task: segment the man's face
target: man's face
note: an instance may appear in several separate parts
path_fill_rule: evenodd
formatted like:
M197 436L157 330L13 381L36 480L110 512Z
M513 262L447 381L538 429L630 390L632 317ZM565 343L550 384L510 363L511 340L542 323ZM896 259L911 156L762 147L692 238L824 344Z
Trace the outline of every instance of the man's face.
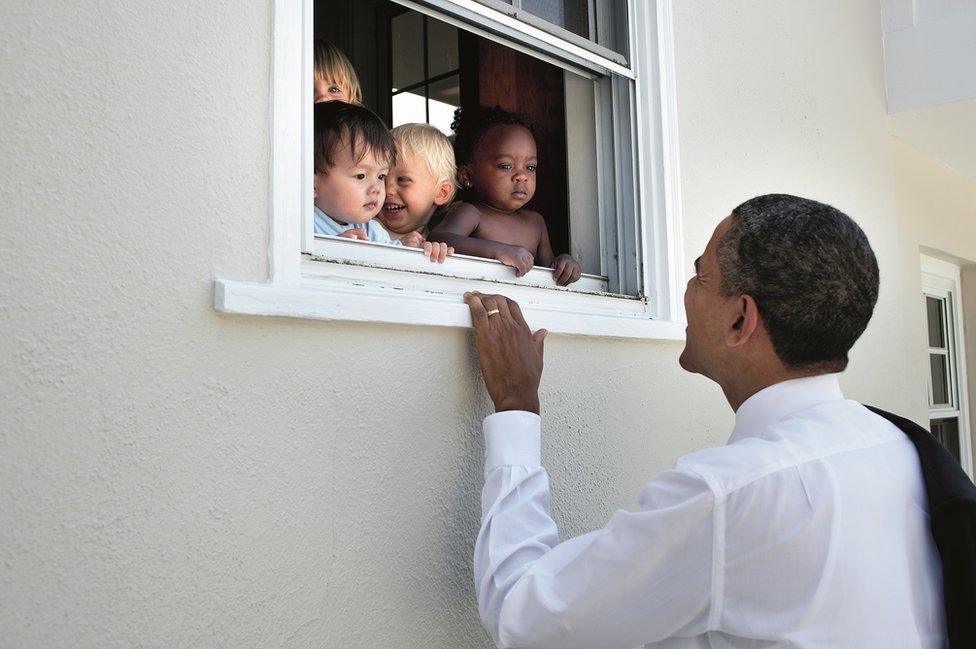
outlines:
M688 324L686 331L686 345L679 359L680 366L688 371L714 378L714 370L722 363L726 348L725 341L728 330L734 320L735 297L724 297L721 292L721 276L716 251L718 245L731 226L731 217L726 217L717 226L703 253L695 262L696 272L687 283L684 302Z
M367 150L361 160L357 160L347 144L343 143L338 147L333 156L334 166L330 167L327 173L316 172L314 181L315 197L315 205L327 215L341 223L365 223L375 217L382 207L383 197L385 193L385 180L389 167L389 161L378 157L371 150Z

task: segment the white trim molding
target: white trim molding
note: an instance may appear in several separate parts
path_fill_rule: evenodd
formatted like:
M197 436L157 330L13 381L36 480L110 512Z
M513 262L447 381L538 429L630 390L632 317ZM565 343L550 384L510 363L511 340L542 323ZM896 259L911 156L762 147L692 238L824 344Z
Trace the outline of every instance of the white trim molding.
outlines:
M312 234L312 155L309 145L312 122L311 70L312 62L312 0L274 0L273 17L271 121L269 277L266 282L215 279L214 308L224 313L431 326L471 327L471 320L462 295L467 291L501 293L519 301L529 325L562 334L683 341L685 328L681 297L683 278L671 1L629 0L631 56L629 68L470 0L397 0L402 4L451 21L467 29L484 30L487 23L469 24L471 13L513 32L506 44L526 50L541 43L551 51L534 50L534 54L566 65L567 60L612 74L624 85L631 84L632 144L636 149L632 191L636 193L637 244L642 249L640 291L636 296L609 293L607 278L588 274L569 288L554 285L551 269L535 268L521 278L496 261L457 256L435 265L417 251Z

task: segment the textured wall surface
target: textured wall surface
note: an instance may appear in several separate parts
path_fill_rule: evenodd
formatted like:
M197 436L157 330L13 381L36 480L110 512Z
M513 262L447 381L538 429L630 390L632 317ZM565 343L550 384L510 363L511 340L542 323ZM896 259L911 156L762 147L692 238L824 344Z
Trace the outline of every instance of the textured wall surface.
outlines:
M213 1L169 8L136 3L39 0L5 6L0 27L0 191L0 647L488 647L474 604L470 559L478 523L482 448L479 419L489 411L466 331L223 316L211 309L213 277L266 278L269 137L270 3ZM918 416L924 411L924 377L909 349L922 341L917 295L918 244L896 218L891 146L885 121L878 3L682 2L674 2L685 231L689 268L719 219L745 198L767 191L791 191L836 203L865 225L883 267L880 308L843 381L850 395ZM553 480L553 510L564 537L599 526L616 507L631 507L641 482L685 452L724 441L733 419L717 387L676 367L680 343L619 341L551 336L544 380L544 456Z

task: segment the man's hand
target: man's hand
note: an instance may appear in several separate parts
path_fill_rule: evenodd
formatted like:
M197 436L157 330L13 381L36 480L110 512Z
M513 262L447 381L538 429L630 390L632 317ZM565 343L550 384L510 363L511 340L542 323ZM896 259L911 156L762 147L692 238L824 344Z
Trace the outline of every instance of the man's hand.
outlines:
M538 388L542 374L544 339L547 333L546 329L540 329L533 334L526 323L517 303L501 295L486 295L475 292L464 294L465 301L469 306L474 327L477 355L487 389L497 412L509 410L524 410L539 414ZM497 308L498 313L488 314Z

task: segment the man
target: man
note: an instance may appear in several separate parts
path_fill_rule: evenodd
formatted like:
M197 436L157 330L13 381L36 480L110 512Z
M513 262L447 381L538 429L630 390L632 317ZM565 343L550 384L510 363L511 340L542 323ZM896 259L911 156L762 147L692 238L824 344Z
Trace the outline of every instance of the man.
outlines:
M925 493L915 449L900 430L855 402L843 399L835 373L845 370L850 349L866 327L878 295L878 265L864 233L850 218L830 206L793 196L769 194L743 203L717 226L686 287L687 339L680 366L718 382L737 417L728 445L682 456L672 469L652 478L639 493L637 511L617 511L603 529L560 543L548 509L548 477L540 462L539 386L545 330L531 334L516 303L501 296L468 294L482 374L497 412L485 419L486 457L482 526L475 548L474 567L480 614L499 647L624 648L640 645L672 647L942 647L945 641L939 560L929 532Z

